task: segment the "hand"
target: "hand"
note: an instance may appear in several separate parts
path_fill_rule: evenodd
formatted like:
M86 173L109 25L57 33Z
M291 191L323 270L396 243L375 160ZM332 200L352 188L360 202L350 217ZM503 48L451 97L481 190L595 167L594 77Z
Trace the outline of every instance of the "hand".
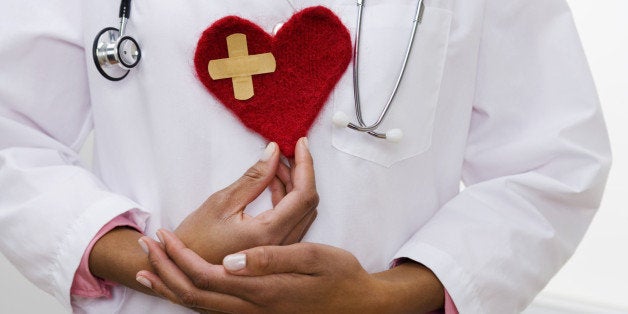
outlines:
M189 248L211 263L218 263L228 254L260 245L281 245L295 243L301 239L315 218L318 199L315 183L312 158L307 147L307 139L303 138L297 142L294 161L291 170L280 161L280 152L275 143L270 143L263 157L240 178L228 187L212 195L196 210L185 219L174 232ZM273 208L253 217L244 213L246 206L258 197L267 187L271 189ZM161 237L161 230L156 234Z
M279 162L279 151L276 144L272 144L263 157L241 178L229 187L211 196L203 205L184 220L175 232L191 247L210 262L219 263L224 255L259 245L296 243L301 239L316 216L316 207L318 198L315 186L313 164L304 138L297 142L295 159L292 163L291 169ZM110 231L97 241L89 255L89 270L97 277L113 281L142 292L152 294L151 290L138 283L135 276L139 270L151 268L146 255L138 245L138 241L143 235L134 229L122 227ZM265 212L254 218L243 213L244 208L267 187L271 189L273 209ZM157 234L163 236L161 231Z
M288 246L270 246L253 248L227 257L222 266L208 263L188 249L171 233L164 239L166 252L154 241L146 238L149 248L149 260L156 273L141 270L136 276L158 295L184 306L202 311L213 311L229 313L385 313L426 312L443 307L443 287L431 271L420 264L412 263L403 264L391 270L373 275L368 274L353 255L339 248L311 243L301 243Z

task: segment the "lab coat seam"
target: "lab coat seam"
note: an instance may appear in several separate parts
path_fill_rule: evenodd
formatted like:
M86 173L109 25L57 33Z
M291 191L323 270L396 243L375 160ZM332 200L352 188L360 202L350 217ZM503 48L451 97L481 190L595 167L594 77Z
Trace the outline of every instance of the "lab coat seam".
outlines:
M87 114L83 122L80 130L78 133L76 138L70 146L71 149L77 152L81 149L84 144L86 139L93 128L93 113L91 105Z
M474 94L472 102L469 108L471 120L469 124L465 140L466 145L464 154L463 155L463 161L461 175L461 181L466 185L474 184L476 180L471 178L472 175L470 170L468 169L470 164L468 155L469 139L473 131L473 120L472 122L473 112L481 102L478 94L480 90L479 86L482 62L483 49L482 49L485 38L487 4L488 0L485 0L484 3L482 13L482 24L480 32L480 39L478 42L478 49L475 74Z
M478 94L479 90L478 86L480 73L481 61L483 53L482 47L485 40L486 16L486 3L488 0L484 1L484 6L482 12L483 16L482 17L482 25L480 31L480 38L477 45L478 50L476 63L475 70L475 75L474 94L471 107L469 106L471 112L476 107L475 103L476 104L480 102L478 99ZM467 140L472 130L470 122L469 129L467 133Z
M454 18L453 11L440 8L430 8L432 9L444 11L447 15L448 19L446 35L444 40L445 46L442 53L443 57L439 60L440 64L440 78L438 86L435 92L437 96L435 100L436 103L432 111L429 121L431 125L430 131L430 135L423 149L416 154L396 161L395 163L414 157L422 155L432 149L434 135L434 131L436 127L436 115L441 106L440 106L442 98L443 82L449 59L448 56L450 50L452 26Z

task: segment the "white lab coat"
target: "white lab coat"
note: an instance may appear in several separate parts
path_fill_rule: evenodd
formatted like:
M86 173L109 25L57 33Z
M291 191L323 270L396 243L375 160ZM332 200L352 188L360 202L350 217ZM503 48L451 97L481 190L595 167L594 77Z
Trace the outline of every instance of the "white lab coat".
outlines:
M572 254L599 205L610 162L609 145L596 93L569 10L564 0L425 0L426 9L408 72L382 129L401 128L406 135L402 143L393 144L331 124L331 116L339 109L353 115L351 71L347 70L309 133L320 197L319 215L304 240L337 246L352 252L369 272L384 271L395 258L408 257L429 266L441 280L462 313L514 313L522 310ZM0 12L0 249L28 279L79 313L188 313L185 309L122 287L114 288L112 300L70 298L72 278L88 242L104 224L117 215L135 208L145 215L147 236L162 227L173 229L209 195L233 181L260 156L266 141L246 128L207 91L194 75L193 56L199 36L212 22L231 13L251 20L268 31L294 14L288 1L168 1L134 0L128 30L143 46L142 63L122 82L111 82L98 75L90 53L94 35L105 26L117 26L118 1L71 0L27 1L8 0ZM366 121L373 120L391 91L408 40L415 0L373 0L366 2L361 57L361 83ZM354 1L294 1L296 9L321 4L330 7L353 32L356 12ZM81 166L77 153L91 129L95 131L95 161L93 173ZM254 214L271 206L267 193L247 209ZM460 179L468 186L460 193Z

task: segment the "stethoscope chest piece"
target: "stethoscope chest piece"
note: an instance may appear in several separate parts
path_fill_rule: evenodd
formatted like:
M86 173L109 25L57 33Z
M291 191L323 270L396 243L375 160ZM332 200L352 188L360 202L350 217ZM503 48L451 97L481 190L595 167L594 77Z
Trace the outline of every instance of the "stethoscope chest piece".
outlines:
M121 80L127 76L131 68L135 67L139 62L141 58L141 51L136 40L129 36L120 36L119 30L113 27L109 27L100 31L95 38L93 45L93 57L96 67L101 74L106 78L113 81Z
M141 56L141 51L138 43L134 38L125 35L126 24L130 16L130 8L131 0L121 0L119 18L120 16L120 25L119 29L112 27L105 28L98 33L94 40L92 49L93 59L97 69L102 76L112 81L118 81L124 79L132 69L140 62Z

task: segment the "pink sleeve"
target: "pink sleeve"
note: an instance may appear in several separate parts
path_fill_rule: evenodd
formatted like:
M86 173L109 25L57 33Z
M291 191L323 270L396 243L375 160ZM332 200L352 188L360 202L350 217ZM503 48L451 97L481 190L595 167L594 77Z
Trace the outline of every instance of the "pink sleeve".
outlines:
M110 288L117 284L96 277L92 275L89 269L89 256L94 245L102 236L117 227L129 226L141 232L142 230L137 222L138 217L134 210L132 210L118 216L102 227L89 244L83 255L79 266L75 274L71 288L71 295L89 298L98 298L102 297L111 298L111 292Z
M442 309L428 313L429 314L457 314L459 313L456 306L448 292L446 288L445 287L444 294L444 305L443 309ZM405 261L409 261L416 262L412 260L405 258L399 258L401 259L394 260L391 265L391 267L395 267L401 264Z
M456 306L453 301L447 290L445 289L444 294L445 292L444 308L440 310L434 311L428 314L457 314L459 313Z

